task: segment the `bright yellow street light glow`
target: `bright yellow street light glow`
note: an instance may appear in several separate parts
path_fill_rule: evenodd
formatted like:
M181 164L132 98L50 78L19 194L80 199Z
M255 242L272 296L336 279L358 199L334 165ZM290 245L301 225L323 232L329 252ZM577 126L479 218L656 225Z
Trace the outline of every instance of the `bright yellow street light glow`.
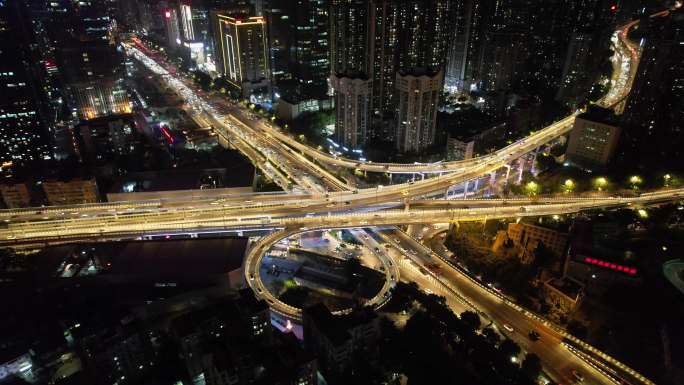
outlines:
M575 184L573 180L569 179L567 179L564 183L565 186L569 188L575 187L574 186Z
M640 209L637 211L640 217L644 218L648 218L648 213L647 211L643 209Z
M631 184L640 184L642 181L641 177L634 175L635 176L631 176L629 180Z
M601 191L607 186L608 182L606 178L604 177L599 177L595 179L593 183L595 187L596 187L598 191Z

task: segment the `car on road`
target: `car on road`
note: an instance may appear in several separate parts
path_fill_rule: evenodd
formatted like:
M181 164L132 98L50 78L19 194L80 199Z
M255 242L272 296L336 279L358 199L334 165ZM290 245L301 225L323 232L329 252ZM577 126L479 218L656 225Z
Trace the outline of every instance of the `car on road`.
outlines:
M538 341L540 337L539 333L534 330L532 330L528 333L528 337L533 341Z
M509 332L513 332L514 330L511 326L507 324L503 324L502 326L505 330Z
M584 380L584 376L577 370L572 370L571 374L572 374L573 379L575 379L578 383L582 383Z

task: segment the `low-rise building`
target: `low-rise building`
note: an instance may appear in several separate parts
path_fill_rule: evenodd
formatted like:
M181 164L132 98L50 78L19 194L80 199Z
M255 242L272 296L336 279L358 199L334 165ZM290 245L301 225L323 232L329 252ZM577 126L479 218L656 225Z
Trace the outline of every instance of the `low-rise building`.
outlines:
M67 180L58 180L56 179L43 181L41 185L47 201L48 205L63 205L78 204L95 203L99 201L98 196L98 187L95 179L74 178Z
M554 278L550 279L544 283L542 293L547 304L551 306L550 315L554 318L566 317L574 312L580 305L584 295L582 284L568 277Z
M621 131L612 112L598 107L594 107L585 113L578 116L571 131L566 154L568 160L583 167L600 169L605 167L612 158L617 147Z
M141 144L141 135L137 132L136 123L133 116L129 114L108 116L88 120L80 123L75 127L78 153L82 160L92 163L97 163L111 161L114 157L132 153L138 149Z
M613 285L620 284L636 285L641 282L640 272L638 268L638 256L624 246L623 240L625 235L623 226L610 221L586 220L576 220L572 229L572 240L567 259L565 260L564 275L583 283L585 293L592 296L600 295Z
M295 96L282 96L278 102L276 112L276 118L287 121L291 121L297 118L304 113L316 112L322 110L330 108L330 101L323 101L312 98L302 99Z
M587 295L600 295L613 285L636 285L641 282L641 278L638 274L638 269L632 265L600 259L585 255L579 254L574 256L569 256L565 268L565 275L583 284Z
M450 134L447 139L447 161L453 161L470 159L473 157L474 151L475 142L473 140L469 140L457 137L452 137Z
M5 207L10 208L16 208L29 207L31 202L31 196L25 183L14 183L10 184L4 184L0 185L0 194L4 203Z
M376 313L370 309L366 308L354 311L350 314L338 316L333 315L325 305L318 304L303 310L303 327L305 348L318 357L318 361L322 371L327 375L334 375L342 372L352 364L352 357L356 354L365 352L369 353L374 350L380 334L379 327L379 319Z
M516 246L520 247L520 252L519 256L523 263L531 263L534 259L534 252L541 243L558 256L564 255L568 239L568 234L544 227L523 223L512 223L508 225L507 236L513 241Z
M303 350L293 334L273 333L274 329L270 324L270 308L265 302L256 299L250 289L240 290L238 299L223 299L201 309L190 312L177 317L171 321L170 332L180 349L180 357L186 365L187 373L194 383L212 385L244 384L317 385L317 361L313 356Z

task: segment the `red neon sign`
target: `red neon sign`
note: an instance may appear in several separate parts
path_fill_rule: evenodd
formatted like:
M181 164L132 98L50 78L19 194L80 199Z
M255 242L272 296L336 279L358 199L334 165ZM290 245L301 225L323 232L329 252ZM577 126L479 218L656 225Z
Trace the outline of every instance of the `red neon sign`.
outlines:
M619 271L632 275L636 275L638 269L630 267L604 261L589 257L585 257L583 262L603 267L608 268L612 270Z
M173 136L170 133L164 126L160 126L160 129L163 135L166 139L169 144L173 144L174 142Z

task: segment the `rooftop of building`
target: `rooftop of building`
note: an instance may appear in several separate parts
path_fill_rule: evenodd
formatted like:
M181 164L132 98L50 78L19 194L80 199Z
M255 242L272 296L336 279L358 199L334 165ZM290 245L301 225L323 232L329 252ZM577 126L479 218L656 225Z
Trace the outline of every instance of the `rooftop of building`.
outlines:
M254 167L246 161L236 162L230 168L194 169L175 169L130 173L117 179L109 189L109 193L145 192L154 191L173 191L212 188L252 187L254 175Z
M264 377L258 379L255 384L260 385L284 383L289 379L298 381L302 374L300 368L312 362L315 358L301 347L300 343L293 333L276 333L273 343L273 348L268 350L268 354L263 354L263 365L267 368Z
M625 247L624 234L624 229L619 225L607 219L600 221L595 219L593 220L578 220L573 224L572 233L572 244L570 249L575 259L581 262L585 262L586 257L631 268L637 264L637 256Z
M438 111L437 116L437 125L443 130L447 132L449 137L455 139L466 142L471 140L477 135L491 128L492 126L491 118L472 105L470 104L458 105L458 109L452 112Z
M133 114L114 114L116 115L111 115L93 118L85 121L80 121L77 126L89 126L106 125L111 122L124 121L129 121L132 123L134 122L134 118Z
M409 76L420 77L422 76L433 77L437 75L441 72L441 69L435 69L428 67L414 67L412 68L399 70L398 73L401 76Z
M536 221L533 223L526 221L528 220L524 220L518 223L509 223L509 226L518 224L527 226L543 230L553 231L562 234L567 235L568 230L568 226L566 223L547 221L541 221L543 222Z
M618 125L618 118L611 109L604 108L594 105L588 107L587 111L579 115L578 114L578 118L604 124L611 125Z
M583 285L576 281L566 277L561 278L553 278L546 282L546 284L562 293L568 297L573 299L577 299L582 291Z
M332 314L324 304L320 303L304 309L305 317L309 318L317 327L320 332L326 336L333 344L338 345L342 344L350 338L349 330L361 325L366 324L377 318L377 314L370 308L355 309L352 313L338 316Z

